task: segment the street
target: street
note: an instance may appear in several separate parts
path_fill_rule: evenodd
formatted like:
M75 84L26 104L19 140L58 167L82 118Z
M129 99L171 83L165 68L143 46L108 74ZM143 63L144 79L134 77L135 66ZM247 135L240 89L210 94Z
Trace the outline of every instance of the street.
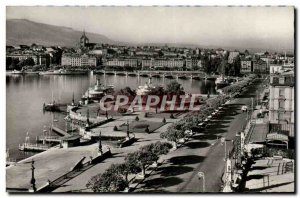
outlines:
M222 177L225 165L224 159L225 153L224 145L220 141L220 137L225 137L227 141L227 154L232 148L232 142L229 140L233 140L236 134L241 131L243 126L246 125L247 113L242 113L241 108L242 105L248 105L250 108L252 102L251 97L255 98L256 91L261 84L261 79L249 86L245 93L238 98L234 99L225 107L221 116L217 120L213 120L212 123L204 133L200 133L196 135L182 147L168 154L165 158L164 164L158 168L156 172L145 180L135 192L202 192L202 181L199 179L197 173L200 171L205 173L205 187L206 192L219 192L222 184Z

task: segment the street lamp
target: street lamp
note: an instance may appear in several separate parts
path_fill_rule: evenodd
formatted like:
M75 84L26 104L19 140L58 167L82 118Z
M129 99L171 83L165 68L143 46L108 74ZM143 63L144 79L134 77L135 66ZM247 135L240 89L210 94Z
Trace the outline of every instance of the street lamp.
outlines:
M36 181L34 176L34 172L35 168L34 165L34 161L32 158L31 165L31 170L32 174L31 181L30 181L33 192L36 192L37 188L36 190L35 180Z
M199 181L202 177L203 179L203 184L202 191L205 192L205 176L204 172L198 172Z
M127 131L127 138L129 139L130 138L129 133L129 123L127 119L127 124L126 125L127 129L126 133Z
M101 130L99 133L99 143L98 150L101 155L102 155L103 152L102 149L101 134Z

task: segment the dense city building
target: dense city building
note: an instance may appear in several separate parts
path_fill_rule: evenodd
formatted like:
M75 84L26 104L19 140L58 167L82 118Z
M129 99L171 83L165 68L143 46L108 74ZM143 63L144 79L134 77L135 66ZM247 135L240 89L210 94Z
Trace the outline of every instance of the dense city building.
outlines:
M253 64L252 60L242 60L241 63L241 67L240 71L242 74L251 73L253 72Z

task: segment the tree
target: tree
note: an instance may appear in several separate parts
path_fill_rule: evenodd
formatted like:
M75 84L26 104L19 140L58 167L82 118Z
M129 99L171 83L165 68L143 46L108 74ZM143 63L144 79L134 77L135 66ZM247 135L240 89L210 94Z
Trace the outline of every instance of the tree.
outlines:
M234 74L236 76L240 75L241 61L240 56L237 56L234 60L233 62Z
M174 144L175 149L177 146L177 142L178 144L179 139L181 139L185 137L184 131L183 130L179 130L174 128L172 124L171 126L168 127L167 131L164 132L160 134L160 137L164 139L168 139L166 140L173 142Z
M164 117L162 121L164 123L166 123L166 119Z
M211 71L211 62L208 54L205 54L202 58L202 63L203 69L205 73L210 73Z
M116 172L111 169L107 169L103 174L98 174L94 176L90 179L86 185L86 187L92 189L94 193L95 192L117 192L121 191L125 189L127 185L125 180L123 179L121 175L120 175Z
M118 127L116 126L114 126L113 130L116 131L118 131Z
M174 95L178 96L186 94L185 93L183 88L177 81L173 81L168 84L167 83L166 92L168 95Z
M151 148L151 152L152 152L158 156L162 155L167 154L172 147L173 146L169 143L165 142L163 143L159 141L158 141L154 143ZM157 163L158 158L155 162Z
M130 174L136 174L142 170L134 163L122 163L120 164L112 164L110 168L111 169L110 171L116 172L118 174L122 175L124 180L125 180L126 186L127 187L129 187L129 183L128 176Z
M6 57L6 70L9 70L11 65L13 61L14 60L10 57Z
M142 175L145 175L146 165L152 164L155 160L157 157L147 148L149 147L141 147L138 151L131 153L128 154L125 159L126 163L133 164L135 164L139 166L140 167L142 171Z

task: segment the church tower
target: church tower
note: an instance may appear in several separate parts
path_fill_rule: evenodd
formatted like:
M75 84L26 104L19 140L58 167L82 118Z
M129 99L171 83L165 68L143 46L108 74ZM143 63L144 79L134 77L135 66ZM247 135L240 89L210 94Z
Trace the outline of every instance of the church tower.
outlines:
M80 39L80 46L82 47L86 47L86 43L87 45L89 43L89 39L87 37L85 33L85 29L83 32L83 34Z

